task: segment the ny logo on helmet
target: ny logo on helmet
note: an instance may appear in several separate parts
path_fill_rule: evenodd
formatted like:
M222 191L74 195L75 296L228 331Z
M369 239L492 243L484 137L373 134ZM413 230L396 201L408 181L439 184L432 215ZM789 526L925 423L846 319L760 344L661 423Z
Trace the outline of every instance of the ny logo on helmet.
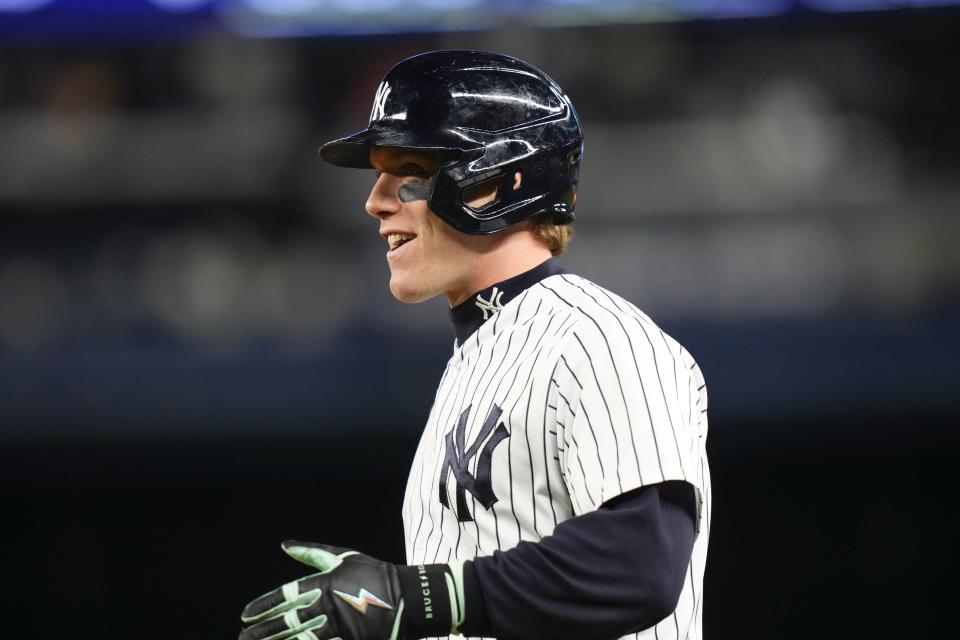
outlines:
M467 448L465 442L466 427L472 406L468 406L461 414L455 427L445 435L446 451L439 481L439 500L444 507L451 508L448 492L448 472L453 471L456 485L456 512L458 521L465 522L473 520L466 501L467 490L486 509L490 509L498 500L492 489L491 470L493 452L497 445L510 435L503 423L497 424L503 410L494 403L473 443ZM476 474L471 474L469 469L471 462L477 456Z
M388 82L381 82L376 93L373 106L370 117L370 123L381 119L385 116L386 101L392 90Z

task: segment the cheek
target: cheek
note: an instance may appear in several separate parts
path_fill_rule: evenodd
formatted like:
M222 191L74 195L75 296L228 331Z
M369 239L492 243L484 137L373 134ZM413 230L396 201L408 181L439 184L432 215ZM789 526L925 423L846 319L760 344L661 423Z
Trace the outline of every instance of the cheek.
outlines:
M459 272L471 267L473 259L473 252L467 238L435 216L431 215L430 234L430 242L436 255L443 259L446 269L450 272Z
M423 240L423 244L429 251L446 253L450 243L445 227L445 223L429 210L425 202L417 202L418 207L415 213L415 218L417 222L418 232L419 239Z
M421 274L432 273L445 279L449 277L456 279L464 272L472 269L478 253L482 250L479 246L486 239L458 232L432 212L424 200L406 204L405 210L414 222L420 245L418 249L420 261L417 267Z

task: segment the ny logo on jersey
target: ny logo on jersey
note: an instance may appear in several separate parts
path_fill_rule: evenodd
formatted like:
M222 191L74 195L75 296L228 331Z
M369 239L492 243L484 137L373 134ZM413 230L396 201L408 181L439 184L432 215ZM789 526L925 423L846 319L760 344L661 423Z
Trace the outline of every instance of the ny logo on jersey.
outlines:
M494 287L490 294L489 299L485 300L479 294L476 296L475 305L483 311L483 319L487 320L489 315L497 312L502 309L503 305L501 300L503 295L503 291L499 291L497 287Z
M465 494L468 490L483 507L489 510L498 499L492 490L491 469L493 452L497 445L510 435L503 423L497 424L503 410L494 403L474 442L467 449L465 443L466 426L472 406L468 406L461 414L455 427L445 435L446 451L439 482L439 500L444 507L451 508L447 489L448 473L452 470L456 484L456 511L458 521L465 522L474 520L467 506ZM471 474L469 467L473 459L479 452L476 467L476 475Z

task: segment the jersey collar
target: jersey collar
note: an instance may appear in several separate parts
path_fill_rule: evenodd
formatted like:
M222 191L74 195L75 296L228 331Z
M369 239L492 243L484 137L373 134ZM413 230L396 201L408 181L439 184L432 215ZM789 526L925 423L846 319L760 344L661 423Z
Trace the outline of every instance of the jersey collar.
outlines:
M457 306L450 308L449 312L456 336L458 345L462 345L486 320L490 319L513 298L543 279L564 272L555 259L551 258L532 269L479 291Z

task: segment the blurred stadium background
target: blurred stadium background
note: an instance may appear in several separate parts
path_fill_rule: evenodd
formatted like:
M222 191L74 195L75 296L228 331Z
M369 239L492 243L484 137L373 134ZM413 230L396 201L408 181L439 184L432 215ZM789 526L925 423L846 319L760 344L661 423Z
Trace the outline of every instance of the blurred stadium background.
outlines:
M362 207L372 176L325 166L315 158L319 143L364 126L374 86L393 61L435 48L482 48L516 55L546 69L571 95L584 122L586 145L576 237L563 265L631 298L696 355L709 381L716 515L707 579L706 638L941 637L952 578L958 407L960 237L960 10L943 1L823 0L411 0L0 0L0 494L6 521L0 558L6 577L1 637L234 638L239 609L249 598L301 573L278 549L280 539L295 537L353 546L395 561L402 560L400 501L413 449L453 339L443 301L404 307L388 296L383 244Z

